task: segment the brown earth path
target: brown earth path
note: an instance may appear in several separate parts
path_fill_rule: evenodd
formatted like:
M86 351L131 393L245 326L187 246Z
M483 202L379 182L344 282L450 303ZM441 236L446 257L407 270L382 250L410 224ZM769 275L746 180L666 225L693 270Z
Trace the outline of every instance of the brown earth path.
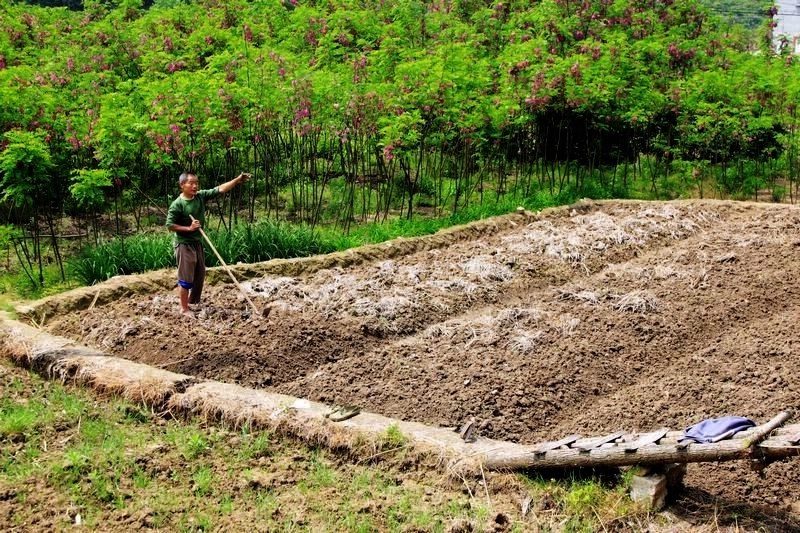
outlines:
M785 206L689 201L669 203L621 202L587 203L451 246L291 277L266 277L245 282L259 306L273 309L267 320L246 319L246 305L233 286L209 287L197 321L183 321L174 314L175 297L167 292L143 295L50 319L48 329L126 358L184 373L273 390L324 402L354 403L383 415L451 427L470 416L477 417L483 436L530 443L575 432L591 434L614 430L645 430L662 426L680 428L707 417L738 413L762 422L783 408L798 408L800 344L795 335L800 289L800 209ZM768 466L764 480L740 466L692 465L687 483L696 489L737 502L764 505L773 510L800 510L800 462Z

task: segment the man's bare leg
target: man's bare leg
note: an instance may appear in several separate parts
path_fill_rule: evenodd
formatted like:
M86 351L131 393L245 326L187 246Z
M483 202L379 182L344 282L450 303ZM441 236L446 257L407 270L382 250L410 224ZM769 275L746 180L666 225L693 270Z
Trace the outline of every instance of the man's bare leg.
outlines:
M187 316L193 316L193 314L189 308L189 290L182 287L178 287L179 291L179 297L181 310L181 314Z

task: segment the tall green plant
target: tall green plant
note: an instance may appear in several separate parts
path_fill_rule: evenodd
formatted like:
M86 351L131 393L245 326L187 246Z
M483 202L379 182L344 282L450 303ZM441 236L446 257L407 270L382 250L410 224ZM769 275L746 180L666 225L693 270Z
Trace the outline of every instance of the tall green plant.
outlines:
M41 133L37 133L18 130L11 130L4 134L5 147L0 154L0 186L2 190L2 200L10 203L24 215L30 214L32 221L31 228L34 246L34 253L38 266L38 280L40 285L44 283L43 266L39 225L39 220L43 214L51 222L52 214L48 209L53 207L53 201L56 193L50 172L52 168L50 153ZM23 263L29 267L31 263L28 255Z
M110 173L107 169L78 169L73 172L71 179L70 193L77 204L84 212L88 213L91 219L96 243L99 241L98 216L104 206L106 193L105 189L110 188L112 184Z

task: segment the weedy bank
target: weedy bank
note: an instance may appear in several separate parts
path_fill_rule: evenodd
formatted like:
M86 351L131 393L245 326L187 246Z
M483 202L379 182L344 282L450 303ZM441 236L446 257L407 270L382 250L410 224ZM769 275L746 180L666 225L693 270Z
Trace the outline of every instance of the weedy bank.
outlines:
M210 425L201 420L177 420L114 397L98 397L86 391L48 381L15 366L3 357L0 361L0 518L11 530L28 531L60 530L76 525L107 531L153 528L180 531L236 530L293 531L525 531L555 528L586 532L612 526L643 530L652 525L647 514L627 500L624 480L608 485L595 479L557 481L507 474L487 474L486 479L457 479L404 460L401 434L387 435L387 447L394 450L381 456L353 460L263 432Z

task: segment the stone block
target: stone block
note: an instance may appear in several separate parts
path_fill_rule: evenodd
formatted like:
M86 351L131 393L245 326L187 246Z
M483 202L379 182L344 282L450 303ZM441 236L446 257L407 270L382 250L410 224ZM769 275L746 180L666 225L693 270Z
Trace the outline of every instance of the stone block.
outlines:
M637 475L633 476L631 483L630 495L632 500L636 502L643 503L653 510L660 510L665 506L667 494L667 476L663 474L652 473L650 474L641 476Z
M653 468L641 468L636 470L631 480L631 487L630 496L633 501L644 503L652 510L662 510L666 504L669 492L677 489L682 485L684 476L686 472L686 464L671 464L663 467Z

